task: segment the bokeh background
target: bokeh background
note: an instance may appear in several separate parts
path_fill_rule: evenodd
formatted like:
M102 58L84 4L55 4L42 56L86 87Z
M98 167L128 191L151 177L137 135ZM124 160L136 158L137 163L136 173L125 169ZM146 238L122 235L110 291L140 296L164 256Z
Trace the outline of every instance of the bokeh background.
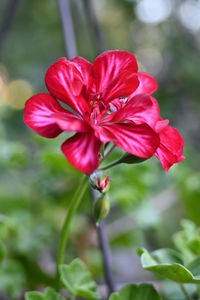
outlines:
M149 273L143 271L136 253L137 247L145 247L152 250L162 247L174 247L173 234L180 229L181 219L186 218L200 226L200 161L199 157L200 145L200 117L200 0L73 0L71 6L78 54L92 62L98 53L104 50L113 49L127 50L136 55L139 62L139 69L155 76L159 83L159 89L155 96L159 102L163 118L169 118L172 126L177 127L185 140L185 161L171 168L170 172L165 172L155 157L139 165L121 165L109 171L111 211L106 221L107 231L112 250L114 276L117 284L155 280ZM52 277L55 271L55 261L60 229L69 203L82 175L70 165L61 153L60 146L69 134L63 134L54 140L50 140L40 137L26 127L23 121L24 102L34 94L46 91L44 80L46 69L59 58L66 55L65 50L59 8L56 0L0 0L0 196L0 255L6 254L0 268L0 299L20 299L24 291L53 284ZM88 192L74 221L66 261L78 256L86 262L99 283L103 285L101 256L97 243L96 233L91 220L91 200ZM111 159L117 158L121 153L117 148L113 153Z

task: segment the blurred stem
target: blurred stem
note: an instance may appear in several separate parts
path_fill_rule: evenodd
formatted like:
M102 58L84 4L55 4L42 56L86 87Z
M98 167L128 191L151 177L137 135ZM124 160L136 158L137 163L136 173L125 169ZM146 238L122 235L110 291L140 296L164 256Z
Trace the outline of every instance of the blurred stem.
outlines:
M101 250L104 268L104 272L106 284L108 288L108 296L115 291L114 281L112 273L111 250L110 252L110 249L109 244L106 232L106 230L104 222L102 222L97 226L96 224L97 235L98 233L99 246ZM93 203L96 199L96 192L91 186L91 192Z
M188 300L192 300L192 299L188 293L184 285L182 284L180 284L180 287L182 291Z
M6 4L5 11L3 11L1 18L2 21L0 27L0 56L1 54L3 45L10 28L11 28L14 18L16 14L18 3L19 5L20 0L7 0Z
M64 258L66 247L67 242L69 237L70 229L71 222L73 217L74 216L81 201L88 185L88 178L87 176L83 176L83 177L70 203L70 204L64 223L62 228L60 242L58 251L57 266L57 271L56 280L57 290L59 290L60 286L59 270L58 269L60 264L64 263Z
M94 1L92 0L83 0L83 3L85 11L86 17L88 21L90 27L93 32L93 35L96 47L98 54L104 51L105 51L105 42L102 30L100 26L94 10Z
M103 170L102 171L110 168L114 166L120 164L118 163L122 163L121 162L120 158L119 160L116 160L110 163L99 169L99 170Z
M70 5L70 0L58 0L60 10L61 18L62 23L64 40L66 53L67 53L68 59L71 59L77 56L77 49L75 36L73 22Z
M101 159L100 164L106 159L113 150L115 148L115 144L113 144L110 148L105 154L103 158Z

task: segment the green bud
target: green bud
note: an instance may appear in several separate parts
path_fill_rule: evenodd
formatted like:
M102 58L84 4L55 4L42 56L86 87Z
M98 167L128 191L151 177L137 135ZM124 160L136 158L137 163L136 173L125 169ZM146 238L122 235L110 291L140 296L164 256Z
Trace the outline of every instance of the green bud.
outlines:
M140 163L146 160L146 158L143 158L135 156L129 153L125 153L120 159L120 161L119 159L120 163L135 164Z
M107 194L102 194L100 197L95 200L93 207L93 216L96 223L97 224L98 224L104 219L105 219L109 212L110 208L109 198L108 198Z

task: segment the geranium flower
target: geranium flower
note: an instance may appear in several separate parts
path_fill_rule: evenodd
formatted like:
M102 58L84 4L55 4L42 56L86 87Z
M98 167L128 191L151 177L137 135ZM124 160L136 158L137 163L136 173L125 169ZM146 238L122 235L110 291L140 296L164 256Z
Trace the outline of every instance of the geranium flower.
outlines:
M47 70L45 81L50 94L44 93L33 96L26 103L24 115L24 121L29 127L42 136L49 138L54 138L64 131L77 132L62 144L61 148L68 161L78 170L90 175L99 166L99 152L102 143L112 142L121 149L138 157L149 158L154 155L160 160L165 170L168 170L171 165L184 159L182 155L183 149L183 140L177 130L169 126L167 121L163 121L160 117L158 102L150 96L157 88L157 82L153 77L147 74L138 72L137 62L134 56L128 52L115 50L104 52L96 58L93 64L78 56L70 61L65 58L61 58Z

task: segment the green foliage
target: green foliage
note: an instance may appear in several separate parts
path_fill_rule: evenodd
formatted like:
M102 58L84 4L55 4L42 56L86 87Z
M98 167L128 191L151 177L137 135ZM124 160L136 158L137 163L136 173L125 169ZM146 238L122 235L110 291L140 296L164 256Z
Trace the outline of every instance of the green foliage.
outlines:
M200 272L199 274L200 267L199 262L200 264L200 258L197 258L186 267L184 266L179 254L175 251L170 249L163 249L157 250L151 253L144 249L139 249L138 252L141 257L141 262L144 269L154 272L158 275L170 280L174 281L178 283L187 283L200 284Z
M153 286L148 284L144 284L138 285L130 284L125 286L117 293L115 293L110 296L109 300L142 300L161 300L161 298Z
M28 292L26 292L25 296L25 300L64 300L64 298L53 289L51 288L46 288L46 291L45 289L44 293L34 291Z
M182 253L183 257L185 263L188 263L197 256L200 255L200 228L197 227L192 221L184 219L181 223L182 229L181 231L174 234L173 239L175 245L178 250Z
M79 259L75 259L68 265L60 265L59 269L60 273L61 279L64 285L71 294L75 296L79 296L88 299L99 299L99 296L97 292L97 286L92 277L85 264Z
M16 260L12 259L4 259L0 266L0 291L4 291L6 292L14 298L19 298L23 289L25 285L26 280L23 268L20 263Z
M166 280L162 284L162 288L163 298L166 300L173 300L171 299L178 300L188 300L183 293L182 289L181 289L180 285L174 282ZM196 295L196 291L197 291L196 285L192 284L186 284L185 287L189 295Z
M0 241L0 263L2 261L5 255L5 248L4 244Z

